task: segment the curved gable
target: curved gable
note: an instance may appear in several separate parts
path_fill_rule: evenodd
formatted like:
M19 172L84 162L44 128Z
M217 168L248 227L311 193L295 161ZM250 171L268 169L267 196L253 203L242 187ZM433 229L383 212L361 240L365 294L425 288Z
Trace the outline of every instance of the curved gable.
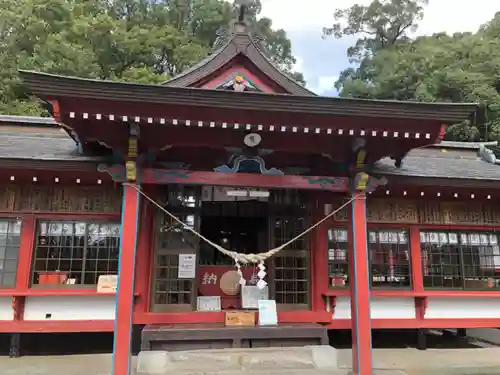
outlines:
M236 61L241 57L259 70L250 76L248 71L244 74L252 81L271 81L278 89L270 89L271 85L266 84L259 89L265 92L276 92L304 96L317 96L315 94L282 72L272 64L265 54L262 38L248 30L246 24L238 21L229 35L220 37L214 45L218 48L209 56L177 76L165 82L163 85L177 87L194 87L213 88L210 83L214 81L221 81L230 74L234 74L234 71L227 71L236 65L239 70L245 69L245 62L237 64Z

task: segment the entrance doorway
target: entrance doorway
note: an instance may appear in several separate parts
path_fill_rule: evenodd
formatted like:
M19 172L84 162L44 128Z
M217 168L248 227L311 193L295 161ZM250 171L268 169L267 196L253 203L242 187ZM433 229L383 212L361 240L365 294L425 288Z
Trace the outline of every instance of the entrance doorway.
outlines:
M203 202L200 219L200 231L203 236L227 249L244 254L266 252L269 247L269 205L267 201L251 200L237 201L209 202ZM238 309L242 307L240 294L235 287L234 283L237 278L234 260L223 254L203 240L200 244L198 272L201 276L198 291L198 296L220 296L222 309ZM254 265L249 265L242 268L243 275L248 285L255 285L259 279L257 275L259 269ZM266 283L269 277L265 277Z
M252 253L257 253L267 251L268 245L268 235L269 219L268 215L248 217L234 216L221 216L217 217L209 216L201 215L200 233L210 240L230 250L245 254ZM224 266L234 266L234 261L221 253L207 243L204 242L200 244L200 252L199 265ZM251 204L258 204L258 202L248 202ZM222 203L222 207L228 203Z
M164 195L157 198L160 203L188 226L194 229L210 240L227 249L243 253L254 253L265 252L286 242L305 230L309 224L312 202L308 194L295 190L272 190L267 197L263 193L257 196L244 198L227 194L228 188L208 186L195 186L169 185ZM221 287L221 280L228 271L233 278L236 270L234 261L172 220L165 213L158 211L155 227L155 243L152 281L151 312L186 312L196 310L198 296L221 296L221 308L226 309L242 307L240 293L224 292ZM266 276L269 298L275 299L279 310L309 309L310 299L310 245L308 236L304 236L266 261ZM259 279L257 275L259 270L254 264L241 268L246 282L254 285ZM195 269L191 278L182 269L188 255L196 259Z

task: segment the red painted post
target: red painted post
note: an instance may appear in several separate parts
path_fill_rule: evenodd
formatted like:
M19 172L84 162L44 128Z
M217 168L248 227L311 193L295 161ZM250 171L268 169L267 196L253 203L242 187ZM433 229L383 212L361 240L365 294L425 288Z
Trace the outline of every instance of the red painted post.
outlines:
M27 291L30 285L32 256L34 247L36 228L36 220L33 214L23 216L22 220L21 233L18 266L15 287L17 291Z
M349 275L351 298L352 354L353 358L353 374L358 375L372 375L372 352L371 329L370 306L370 266L368 254L366 214L366 198L364 194L357 194L357 198L353 200L351 213L349 223Z
M420 229L417 225L410 228L410 234L409 238L411 255L412 283L413 290L417 292L421 292L424 290L423 277L423 270L421 256L420 231Z
M131 372L131 350L132 328L132 319L134 304L134 284L136 252L139 224L140 193L131 186L124 185L123 193L120 247L118 285L116 300L113 359L112 368L112 375L129 375Z

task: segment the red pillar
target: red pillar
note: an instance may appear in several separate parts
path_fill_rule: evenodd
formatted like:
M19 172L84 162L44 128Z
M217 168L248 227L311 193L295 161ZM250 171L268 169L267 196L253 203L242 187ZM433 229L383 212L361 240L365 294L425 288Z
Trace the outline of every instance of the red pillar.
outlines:
M116 303L113 358L112 369L112 375L129 375L131 372L131 349L132 327L132 320L134 301L134 284L136 252L139 224L139 218L140 196L138 191L132 187L125 185L123 191L120 249L119 262L118 285Z
M36 230L36 220L34 215L25 215L22 219L21 235L18 264L16 283L16 291L26 291L29 289L31 276L32 252L33 253Z
M356 375L372 375L372 352L371 329L370 306L370 268L368 254L367 235L366 212L366 200L364 194L357 194L357 198L353 200L349 224L350 224L349 259L349 280L351 295L352 352L353 360L353 373Z
M410 228L410 239L409 239L411 255L412 282L413 291L422 292L424 291L423 274L424 270L423 270L421 254L420 231L420 227L414 226Z

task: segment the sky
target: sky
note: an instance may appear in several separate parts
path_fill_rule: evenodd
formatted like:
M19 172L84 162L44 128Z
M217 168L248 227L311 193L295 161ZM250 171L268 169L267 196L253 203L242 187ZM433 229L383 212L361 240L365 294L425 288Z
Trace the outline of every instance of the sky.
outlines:
M285 30L292 42L293 53L297 60L296 70L300 71L304 74L308 88L320 95L335 95L336 91L333 86L340 72L350 65L346 56L347 48L354 43L355 38L346 38L339 40L332 38L322 39L322 28L334 23L333 14L335 9L349 7L356 3L363 4L368 4L371 0L309 0L305 1L291 0L261 0L263 7L261 15L272 19L274 28L281 28ZM429 4L426 8L424 18L419 24L417 35L428 34L444 31L449 33L469 31L474 32L483 24L489 21L500 8L500 2L493 0L429 0ZM307 3L307 8L301 5Z

